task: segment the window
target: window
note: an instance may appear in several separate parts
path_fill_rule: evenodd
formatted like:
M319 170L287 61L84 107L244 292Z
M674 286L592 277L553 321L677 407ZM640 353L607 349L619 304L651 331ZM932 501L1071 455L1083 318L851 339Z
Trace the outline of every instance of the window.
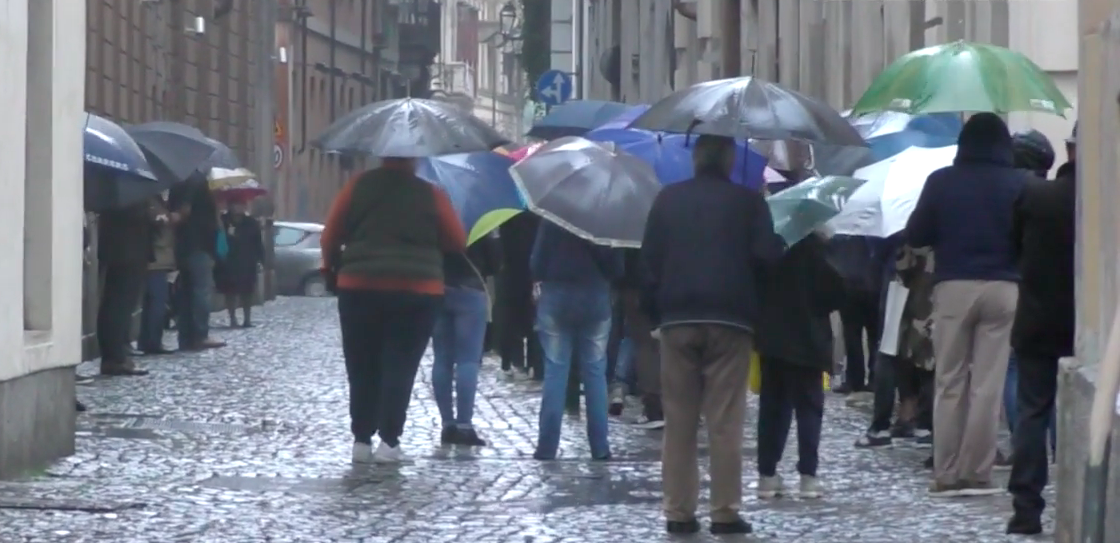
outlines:
M300 243L303 247L310 248L316 248L320 246L320 240L321 234L317 232L306 232L306 236Z
M274 244L278 247L290 247L298 244L307 237L308 232L296 228L280 226L275 228L274 237Z

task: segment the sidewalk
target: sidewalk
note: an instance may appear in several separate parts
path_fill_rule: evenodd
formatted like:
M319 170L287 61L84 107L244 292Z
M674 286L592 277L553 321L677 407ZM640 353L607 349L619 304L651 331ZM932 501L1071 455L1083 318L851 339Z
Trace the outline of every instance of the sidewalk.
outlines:
M567 420L559 461L542 463L530 459L535 439L538 398L530 383L506 381L491 360L483 372L475 424L491 446L474 451L438 447L439 424L430 389L427 363L417 384L403 447L417 462L397 468L351 466L345 379L333 300L280 298L259 311L259 328L214 332L230 342L227 348L196 354L144 359L149 377L100 379L78 391L91 410L79 418L78 453L25 482L0 483L0 541L224 542L426 542L503 543L667 541L660 513L659 434L612 424L613 462L591 464L581 420ZM930 500L925 494L928 474L920 467L926 452L908 448L864 452L851 446L866 423L866 414L830 396L822 446L822 477L831 492L824 500L760 502L750 494L743 505L758 534L734 541L909 543L919 541L974 543L1012 541L1001 533L1011 504L1008 496L962 500ZM753 482L753 427L748 428L745 483ZM788 481L795 481L793 437L784 470ZM686 541L718 541L705 533Z

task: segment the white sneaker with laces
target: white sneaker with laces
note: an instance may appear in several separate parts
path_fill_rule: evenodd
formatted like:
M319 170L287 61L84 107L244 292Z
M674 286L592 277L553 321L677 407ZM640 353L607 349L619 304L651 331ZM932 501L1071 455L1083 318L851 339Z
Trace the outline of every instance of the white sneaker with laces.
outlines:
M800 480L800 485L799 494L802 499L818 499L823 497L824 489L818 477L805 475L801 475Z
M774 499L784 494L784 485L782 477L778 475L768 477L763 475L759 479L756 494L759 499Z
M662 419L651 419L644 415L641 415L633 424L634 427L646 430L656 430L663 429L665 425L665 421Z
M352 450L352 462L356 464L367 464L373 462L373 454L372 447L370 444L354 442Z
M376 450L372 455L373 461L377 463L383 463L387 464L396 463L402 463L410 460L403 452L400 446L395 447L391 447L382 441Z

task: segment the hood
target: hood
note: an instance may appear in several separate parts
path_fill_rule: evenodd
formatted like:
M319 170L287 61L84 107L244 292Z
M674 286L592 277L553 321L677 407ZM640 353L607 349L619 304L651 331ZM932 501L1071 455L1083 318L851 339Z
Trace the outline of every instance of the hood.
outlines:
M958 151L954 161L954 165L982 163L1008 167L1014 167L1014 158L1012 137L1004 121L998 116L992 113L985 112L974 115L964 124L958 139Z

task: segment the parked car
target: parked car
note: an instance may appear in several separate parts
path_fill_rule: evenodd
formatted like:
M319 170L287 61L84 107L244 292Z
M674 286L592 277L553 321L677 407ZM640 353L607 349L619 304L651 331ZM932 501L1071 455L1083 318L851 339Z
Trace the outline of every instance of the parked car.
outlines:
M329 295L324 281L320 274L322 259L320 244L320 236L324 226L316 223L284 222L274 222L275 264L277 290L280 295L295 295L321 297Z

